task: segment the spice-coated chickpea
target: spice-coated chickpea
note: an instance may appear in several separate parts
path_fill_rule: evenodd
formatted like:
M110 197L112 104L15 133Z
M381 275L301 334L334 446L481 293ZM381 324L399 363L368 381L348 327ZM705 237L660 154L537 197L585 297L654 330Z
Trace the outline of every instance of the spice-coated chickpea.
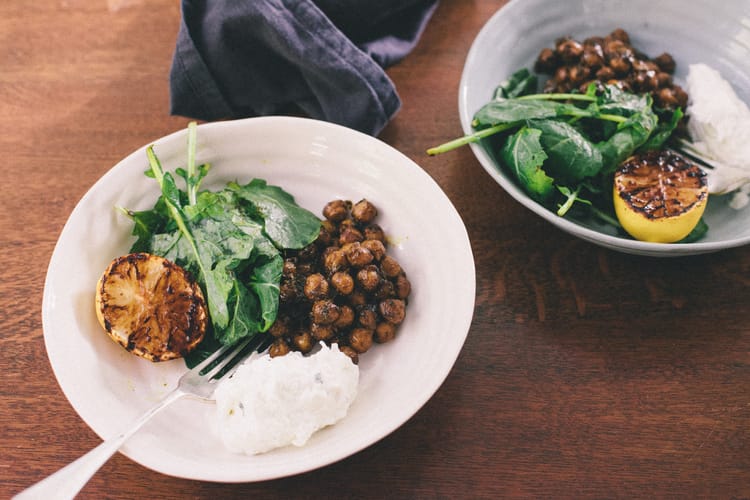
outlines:
M557 67L558 63L558 56L556 52L550 48L543 48L540 52L535 63L534 70L540 73L551 73Z
M350 332L348 340L350 346L356 351L361 354L369 350L373 342L373 330L360 327L356 327Z
M333 222L339 222L343 220L348 216L351 209L351 202L346 200L333 200L326 204L322 213L325 218Z
M347 226L340 229L340 233L338 239L339 245L343 246L349 243L355 242L359 242L364 241L365 237L361 231L355 227L351 226Z
M330 324L335 322L338 318L340 314L339 306L330 300L318 300L313 303L311 311L311 318L312 322L322 324Z
M343 295L348 295L352 293L354 289L354 280L348 272L338 271L332 275L330 280L331 284L337 293Z
M397 276L402 273L402 269L400 265L395 258L390 256L386 255L382 260L380 264L380 268L386 277L393 278Z
M386 252L385 246L382 241L378 240L370 239L366 239L361 243L362 247L366 248L372 254L375 261L379 261L385 256Z
M376 266L370 265L359 270L356 275L356 282L365 292L374 292L379 286L381 281L381 277Z
M352 217L357 223L366 224L372 222L378 214L377 209L372 203L365 199L363 199L353 205L351 212Z
M327 274L332 274L338 271L346 269L348 266L348 262L345 254L341 249L330 247L324 252L323 259L323 266Z
M658 56L652 59L655 64L657 64L660 69L666 73L673 74L676 68L676 64L674 59L669 53L663 53Z
M278 338L270 345L269 349L269 353L270 357L274 357L283 356L290 352L290 347L283 338Z
M308 276L305 281L304 288L304 294L307 299L312 300L318 300L327 298L329 295L329 283L321 273L315 273Z
M355 318L355 313L351 306L343 305L339 307L339 317L334 321L333 326L339 329L349 328L354 322Z
M396 325L388 322L381 322L376 325L374 336L374 340L379 343L385 343L390 341L395 338L396 332Z
M385 279L387 280L381 280L380 286L379 286L374 295L376 299L381 300L394 297L396 294L394 283L392 281Z
M405 274L400 274L402 275L397 276L394 282L395 296L401 299L406 299L410 295L411 289L411 284Z
M377 325L378 321L378 315L374 308L375 307L364 307L358 311L357 316L357 321L358 325L362 327L370 330L374 330Z
M575 62L580 58L583 52L583 48L582 44L572 39L563 39L556 45L556 51L562 60L566 62Z
M303 353L308 353L312 348L314 344L312 336L309 331L301 331L294 334L291 339L292 343L297 350Z
M361 268L369 264L373 261L374 257L371 251L364 246L358 241L345 245L342 249L346 255L347 259L351 266L357 268Z
M385 234L381 226L375 223L367 225L364 229L364 233L365 239L372 240L377 240L385 243Z
M379 302L378 310L383 319L395 325L401 324L405 317L405 304L404 300L398 299L387 299Z
M322 341L326 341L332 339L334 335L334 329L332 325L323 325L316 323L312 323L310 326L310 333L315 340Z

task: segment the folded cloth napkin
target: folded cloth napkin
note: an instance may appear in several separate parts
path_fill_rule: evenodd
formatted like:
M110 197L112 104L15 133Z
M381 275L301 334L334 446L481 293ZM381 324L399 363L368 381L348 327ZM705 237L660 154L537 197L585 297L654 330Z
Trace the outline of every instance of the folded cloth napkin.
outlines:
M258 0L248 1L226 0L182 0L182 20L176 43L170 76L171 113L207 121L273 114L299 114L344 125L376 136L399 109L402 103L384 68L399 61L413 49L437 4L437 0Z

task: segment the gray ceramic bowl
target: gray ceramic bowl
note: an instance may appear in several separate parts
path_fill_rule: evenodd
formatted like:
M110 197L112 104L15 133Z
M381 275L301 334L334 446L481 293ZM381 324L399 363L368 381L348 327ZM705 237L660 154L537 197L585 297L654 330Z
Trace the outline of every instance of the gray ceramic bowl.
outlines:
M607 34L616 28L624 28L630 35L632 44L648 55L655 56L665 51L672 54L677 64L675 82L683 84L689 64L703 62L717 69L733 86L744 101L750 103L750 0L717 1L695 0L630 0L626 1L602 0L511 0L491 18L481 30L471 46L462 75L459 94L459 112L464 133L472 133L470 122L475 112L490 99L496 86L520 67L531 69L540 49L552 46L557 38L568 35L580 40L590 36ZM738 211L728 206L729 196L711 196L704 216L709 228L708 234L700 242L681 244L664 244L640 242L618 235L616 229L592 222L562 218L533 201L498 165L492 154L476 143L471 148L481 164L491 177L517 201L561 229L596 244L619 251L635 254L655 256L679 256L712 252L750 243L750 206Z

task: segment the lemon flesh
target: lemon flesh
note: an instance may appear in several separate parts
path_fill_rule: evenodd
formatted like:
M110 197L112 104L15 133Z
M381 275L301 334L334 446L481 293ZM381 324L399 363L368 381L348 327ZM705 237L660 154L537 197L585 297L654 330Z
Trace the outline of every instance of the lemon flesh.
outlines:
M708 198L706 174L697 166L689 162L682 156L670 151L649 151L629 158L618 167L614 177L613 197L615 213L624 230L634 238L641 241L663 243L674 243L684 238L696 227L704 212Z

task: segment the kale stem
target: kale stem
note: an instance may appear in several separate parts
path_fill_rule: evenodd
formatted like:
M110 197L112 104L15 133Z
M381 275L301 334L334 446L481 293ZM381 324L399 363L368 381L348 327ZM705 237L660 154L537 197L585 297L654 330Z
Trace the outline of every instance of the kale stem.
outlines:
M562 217L567 213L572 206L576 200L581 188L580 184L576 190L572 192L568 195L565 203L560 206L557 212L557 215Z
M517 126L517 123L502 123L453 140L427 150L427 155L435 155L447 152L453 150L470 143L478 142L479 140L511 128Z
M518 100L575 100L593 102L597 100L596 96L591 96L586 94L564 93L551 93L547 94L531 94L522 96L515 98Z
M188 156L187 187L189 204L194 205L196 202L197 185L192 185L193 181L195 178L195 162L196 154L197 132L197 126L196 122L192 121L188 125Z
M598 114L593 117L600 119L620 123L627 122L628 118L623 116L611 114L607 114L606 113L602 114Z

